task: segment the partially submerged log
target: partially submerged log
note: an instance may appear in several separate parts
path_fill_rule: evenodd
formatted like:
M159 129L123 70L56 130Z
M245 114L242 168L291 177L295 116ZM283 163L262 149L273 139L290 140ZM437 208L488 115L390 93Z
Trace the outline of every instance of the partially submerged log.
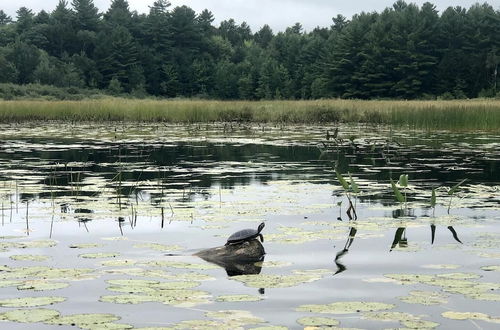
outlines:
M240 275L259 274L261 270L262 266L256 263L264 260L265 252L264 248L259 240L254 239L237 244L232 244L204 250L198 252L194 254L208 262L215 264L226 269L227 274L230 276Z

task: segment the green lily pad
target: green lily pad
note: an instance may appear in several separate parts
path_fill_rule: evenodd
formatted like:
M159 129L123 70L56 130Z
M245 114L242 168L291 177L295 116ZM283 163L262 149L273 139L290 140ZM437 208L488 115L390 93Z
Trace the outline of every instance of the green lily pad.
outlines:
M337 302L329 304L307 305L301 305L295 310L303 312L321 313L336 314L347 314L363 312L369 312L385 310L391 309L397 306L390 304L376 302Z
M35 280L31 281L26 281L17 287L18 290L27 290L42 291L55 290L65 288L69 286L69 284L68 283L56 282L52 282L44 280Z
M243 275L231 277L231 279L243 282L246 286L256 288L278 288L293 287L302 284L319 280L323 277L319 275L280 275L262 274L257 275Z
M34 323L43 322L57 317L61 314L58 311L50 309L21 309L15 310L10 311L0 314L0 320L4 320L13 322L24 323Z
M441 314L441 315L446 318L456 320L478 320L495 323L500 323L500 318L498 318L492 317L486 314L478 312L460 312L448 311Z
M67 299L63 297L24 297L22 298L16 298L6 299L0 300L0 306L5 307L12 307L16 308L25 307L34 307L47 305L51 305L57 303L62 302Z
M500 266L498 265L493 265L491 266L485 266L480 268L484 271L493 271L500 272Z
M363 314L363 318L379 321L395 322L399 322L406 327L413 329L432 329L440 325L434 322L423 320L418 316L413 315L408 313L398 312L370 312Z
M80 244L73 244L69 246L69 248L76 249L83 249L98 248L103 246L101 244L93 243L82 243Z
M250 311L238 310L221 310L223 311L209 312L205 313L206 317L212 318L217 320L221 320L225 322L231 321L236 322L242 326L245 325L265 323L263 319L253 316Z
M447 303L447 296L443 294L438 292L422 291L411 291L409 296L403 297L398 297L401 301L412 304L433 305L439 305Z
M310 327L320 327L322 326L331 327L339 325L340 322L337 320L332 318L322 317L304 317L297 320L297 323L303 326Z
M421 266L424 268L433 269L457 269L461 267L460 265L450 264L427 264L429 265L425 265Z
M53 247L57 245L57 242L53 240L34 240L36 241L24 242L21 243L23 248L46 248Z
M82 258L93 259L110 258L114 258L120 256L120 253L88 253L86 254L81 254L78 256Z
M111 267L117 267L124 266L135 265L137 262L137 260L128 259L124 259L122 260L109 260L101 262L101 265Z
M81 328L88 328L94 325L98 325L110 323L116 321L120 319L120 317L112 314L74 314L72 315L62 316L43 322L47 324L58 325L75 325Z
M164 252L175 251L179 251L183 249L183 248L177 245L166 245L155 243L140 243L142 244L137 244L133 245L134 248L147 249L149 249Z
M149 266L160 267L168 267L182 269L194 269L201 270L218 269L218 267L210 264L205 264L191 263L175 261L149 261L142 264Z
M37 255L14 255L10 256L10 259L17 261L23 261L40 262L49 260L50 258L49 256Z
M218 297L217 296L216 301L223 302L253 302L262 300L263 298L259 296L247 295L222 295Z

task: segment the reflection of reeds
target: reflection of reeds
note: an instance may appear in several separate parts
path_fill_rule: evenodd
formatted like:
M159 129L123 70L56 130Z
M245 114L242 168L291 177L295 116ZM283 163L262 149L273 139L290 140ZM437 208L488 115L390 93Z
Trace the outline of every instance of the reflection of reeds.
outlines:
M135 100L110 98L101 100L73 101L0 101L0 121L47 120L90 121L133 121L187 123L239 121L240 122L272 122L282 124L295 123L353 122L376 123L427 129L445 129L468 130L472 129L495 130L500 126L500 101L483 99L442 101L371 101L349 100L271 101L219 101L197 100Z

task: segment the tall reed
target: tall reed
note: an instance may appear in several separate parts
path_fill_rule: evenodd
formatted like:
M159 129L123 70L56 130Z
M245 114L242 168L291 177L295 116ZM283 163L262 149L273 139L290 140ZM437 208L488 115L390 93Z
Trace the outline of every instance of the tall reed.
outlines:
M78 122L83 121L127 121L189 123L234 121L243 122L291 124L299 123L310 124L341 122L353 122L394 125L422 129L487 130L491 131L500 129L500 100L481 99L445 101L371 101L349 100L279 101L222 101L200 100L133 100L114 98L97 100L73 101L0 101L0 122L15 122L45 120L54 120Z

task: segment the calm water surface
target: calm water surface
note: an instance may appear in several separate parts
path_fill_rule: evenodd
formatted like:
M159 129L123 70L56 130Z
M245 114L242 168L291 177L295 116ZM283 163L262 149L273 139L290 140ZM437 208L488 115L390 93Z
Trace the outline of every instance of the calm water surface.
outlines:
M0 126L0 198L1 202L0 277L0 314L18 309L7 305L11 298L55 296L67 298L63 303L23 309L51 308L65 315L88 313L110 313L121 319L110 323L76 324L83 328L121 328L162 327L195 328L191 320L204 321L197 327L248 328L279 326L292 329L302 328L303 317L326 317L340 321L338 327L370 329L439 327L445 329L496 328L500 319L500 225L500 136L494 134L430 133L379 128L342 126L334 139L335 127L290 127L222 125L180 126L158 125L99 125L25 124ZM206 248L223 245L230 234L244 228L255 228L264 220L265 263L250 267L252 276L227 276L233 272L205 262L191 254ZM149 296L152 291L112 281L127 279L163 282L200 282L156 301L119 301L118 295ZM377 314L359 309L321 313L314 308L299 306L342 303L346 310L350 302L373 302L389 304ZM335 165L348 181L350 174L362 191L351 196L356 208L357 219L348 220L348 200L333 170ZM395 201L389 179L397 180L402 173L409 176L406 207ZM89 269L86 273L71 278L61 275L45 278L46 269ZM56 325L40 323L19 323L7 318L8 329L50 329ZM68 283L69 287L37 291L36 283ZM225 295L242 295L255 301L222 301ZM425 298L436 294L438 302L406 299L421 293ZM450 199L448 189L463 179L468 179ZM452 320L450 312L469 313L465 320ZM436 210L429 207L433 187L437 193ZM36 260L26 256L47 256L46 260ZM328 325L324 319L316 325ZM220 315L212 311L226 311Z

